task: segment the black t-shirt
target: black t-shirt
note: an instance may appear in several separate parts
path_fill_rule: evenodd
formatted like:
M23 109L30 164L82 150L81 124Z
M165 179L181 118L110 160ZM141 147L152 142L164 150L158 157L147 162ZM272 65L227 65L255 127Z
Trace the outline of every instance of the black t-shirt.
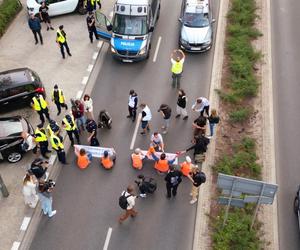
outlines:
M167 105L162 105L159 110L163 112L164 116L164 119L169 119L171 116L171 108Z
M180 95L178 96L177 105L182 108L186 108L186 96L182 95Z
M206 124L206 117L201 116L199 117L195 120L194 119L194 123L201 127L204 127Z
M44 17L48 17L48 10L49 8L47 6L43 7L41 6L39 9L39 11L44 19Z
M87 16L87 18L86 19L88 28L90 29L95 27L95 18L92 14L92 16Z
M168 184L174 186L179 185L179 184L182 180L181 175L182 177L182 175L181 171L176 170L171 172L170 172L166 175L165 180Z
M198 172L196 173L192 173L192 178L194 182L193 185L197 187L198 187L203 183L205 183L206 179L206 177L204 173L202 172Z

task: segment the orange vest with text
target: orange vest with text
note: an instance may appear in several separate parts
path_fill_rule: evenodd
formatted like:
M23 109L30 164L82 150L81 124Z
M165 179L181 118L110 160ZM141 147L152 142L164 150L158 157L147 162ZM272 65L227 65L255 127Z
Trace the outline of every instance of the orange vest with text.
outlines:
M89 163L89 161L86 155L80 156L82 155L78 155L77 164L80 169L84 169L88 167Z
M161 160L156 161L155 166L154 168L161 172L166 172L170 169L169 168L168 160L164 159L166 160L163 160L159 159Z
M106 169L108 169L112 168L113 164L113 161L109 158L111 157L105 157L107 158L101 157L101 162L102 166Z
M137 169L142 169L142 161L140 157L140 155L134 153L131 155L132 161L132 166Z

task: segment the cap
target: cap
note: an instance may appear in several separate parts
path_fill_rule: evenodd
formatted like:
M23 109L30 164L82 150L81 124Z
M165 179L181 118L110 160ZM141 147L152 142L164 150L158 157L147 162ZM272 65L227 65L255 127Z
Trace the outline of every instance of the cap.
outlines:
M189 163L191 163L191 158L188 156L186 156L186 161Z

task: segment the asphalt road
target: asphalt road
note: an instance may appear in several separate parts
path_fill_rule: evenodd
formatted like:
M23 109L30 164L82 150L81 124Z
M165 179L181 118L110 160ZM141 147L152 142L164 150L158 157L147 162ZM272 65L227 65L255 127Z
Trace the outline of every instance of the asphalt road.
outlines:
M184 149L189 145L192 138L192 122L196 115L190 112L189 121L175 120L175 112L177 93L171 86L170 61L169 56L172 50L177 47L178 34L177 23L180 7L180 2L167 1L162 3L162 12L152 40L152 52L149 61L132 64L119 63L112 59L110 52L106 53L104 64L99 73L92 95L94 101L95 115L103 108L107 109L112 116L113 122L112 129L99 131L99 138L102 146L114 147L117 153L117 163L112 171L106 171L100 167L98 159L94 159L92 166L81 172L74 164L74 157L72 153L68 156L71 166L64 167L59 177L54 196L54 208L58 211L56 216L51 219L43 218L40 224L30 249L102 249L104 244L108 229L112 227L112 233L108 249L153 250L165 249L180 250L192 249L193 236L196 207L189 204L189 195L191 184L186 178L179 187L177 197L169 200L165 197L165 184L162 176L157 175L153 168L153 163L149 163L139 172L135 171L130 164L130 152L129 148L135 125L130 120L126 119L128 94L130 89L135 89L139 96L139 103L143 102L147 103L152 111L153 117L151 125L153 131L160 128L163 120L157 110L161 103L167 103L174 109L169 133L164 137L167 152L174 152ZM192 55L187 55L181 87L186 90L190 106L197 96L208 96L213 51L204 54ZM154 177L158 183L158 189L155 194L144 199L138 199L136 208L139 213L135 219L129 219L120 226L117 220L122 211L118 205L118 198L121 192L129 183L133 183L136 177L140 173ZM150 135L142 136L138 134L134 147L148 148ZM154 51L160 35L162 39L157 61L153 62Z
M278 195L279 207L278 213L279 219L279 235L280 249L296 250L300 249L300 240L296 217L293 211L293 203L297 187L300 183L300 173L299 168L300 156L299 152L300 144L300 133L298 128L300 127L300 118L298 112L300 108L300 102L299 97L300 89L299 78L300 80L299 62L300 56L299 45L300 33L299 29L300 17L299 13L300 7L300 2L295 0L288 3L284 1L275 0L271 1L272 7L272 40L273 70L275 123L276 159L277 179L279 186L279 191Z

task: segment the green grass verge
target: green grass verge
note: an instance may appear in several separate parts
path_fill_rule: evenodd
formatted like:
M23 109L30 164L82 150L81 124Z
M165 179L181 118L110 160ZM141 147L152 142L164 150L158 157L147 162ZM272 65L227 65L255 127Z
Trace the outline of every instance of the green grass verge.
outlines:
M0 5L0 37L3 35L9 25L16 15L22 8L22 6L18 0L3 0L3 1Z

